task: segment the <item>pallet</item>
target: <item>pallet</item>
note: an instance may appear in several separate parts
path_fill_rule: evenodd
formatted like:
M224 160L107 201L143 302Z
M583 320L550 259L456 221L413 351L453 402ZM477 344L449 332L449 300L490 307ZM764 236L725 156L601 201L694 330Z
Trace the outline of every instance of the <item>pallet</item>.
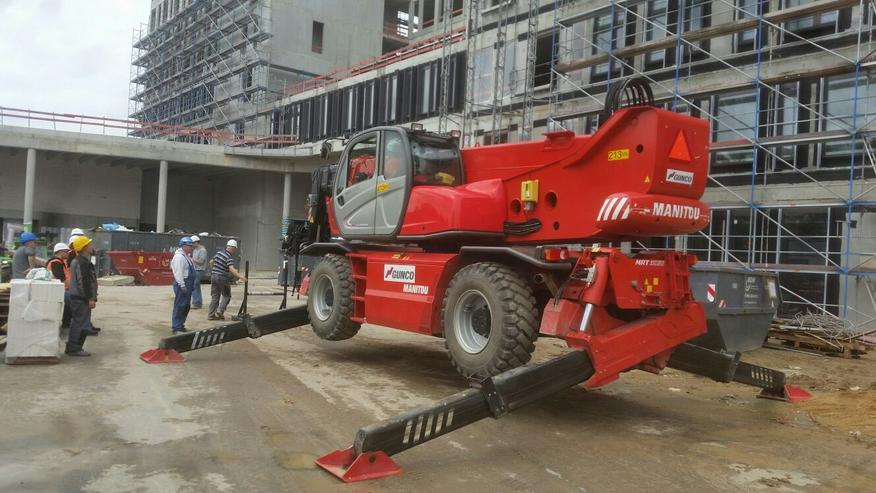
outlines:
M866 346L854 340L847 341L839 340L830 340L824 339L805 333L771 329L769 335L769 337L778 341L783 346L792 347L796 349L815 351L822 354L838 356L845 358L854 358L866 353Z
M0 285L0 327L2 327L8 322L11 284L5 283ZM5 331L0 331L0 333L5 333Z
M28 357L6 358L6 364L11 365L35 365L58 364L60 361L60 357L54 356L46 356L42 357Z

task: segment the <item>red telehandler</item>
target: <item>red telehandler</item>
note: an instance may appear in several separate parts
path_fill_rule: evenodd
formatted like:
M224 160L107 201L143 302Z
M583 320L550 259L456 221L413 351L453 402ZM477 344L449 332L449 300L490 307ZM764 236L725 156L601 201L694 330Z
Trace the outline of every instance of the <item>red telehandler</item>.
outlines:
M735 381L762 387L766 396L796 400L806 392L786 385L782 373L741 362L738 357L685 343L706 331L704 309L692 298L688 272L697 257L677 251L621 252L620 242L697 232L707 225L710 208L700 201L707 181L710 133L708 122L653 107L650 88L642 80L632 79L616 83L608 95L603 123L593 135L577 136L568 131L549 132L539 141L460 149L456 137L398 127L374 127L349 139L336 165L325 166L314 172L307 224L294 241L293 253L322 257L305 281L307 312L296 308L162 341L162 349L190 350L248 336L252 337L309 323L319 337L329 340L351 339L365 322L443 338L452 364L474 387L439 402L360 430L352 447L322 456L316 463L347 482L400 473L401 469L388 457L486 417L499 417L526 404L579 383L590 389L615 381L621 372L637 369L658 373L667 365L723 381ZM527 366L538 336L563 338L574 351L549 361Z

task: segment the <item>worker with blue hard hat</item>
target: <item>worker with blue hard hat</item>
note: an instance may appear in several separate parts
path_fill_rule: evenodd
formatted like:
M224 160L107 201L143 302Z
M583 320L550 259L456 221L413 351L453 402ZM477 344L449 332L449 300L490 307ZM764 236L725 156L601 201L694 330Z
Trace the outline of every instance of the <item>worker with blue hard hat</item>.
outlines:
M194 289L197 276L194 263L191 257L193 249L193 243L190 237L186 236L179 240L179 247L174 254L171 264L174 280L173 284L174 302L172 314L172 334L187 332L185 324L190 308L192 293Z
M31 269L46 265L46 260L37 257L36 252L38 237L34 234L30 232L23 232L20 236L19 242L21 246L13 253L12 274L12 279L25 279L27 274Z

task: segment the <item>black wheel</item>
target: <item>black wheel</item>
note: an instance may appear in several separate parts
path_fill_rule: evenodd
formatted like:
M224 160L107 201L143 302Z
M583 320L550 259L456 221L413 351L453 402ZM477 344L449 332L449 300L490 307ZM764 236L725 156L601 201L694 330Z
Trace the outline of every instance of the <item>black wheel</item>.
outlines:
M466 377L485 378L525 364L530 360L538 334L538 312L532 291L520 276L504 265L492 262L482 262L466 266L454 275L445 295L442 310L442 322L446 346L452 363L459 373Z
M353 298L355 288L351 265L346 257L338 255L330 254L323 257L313 270L308 290L307 306L312 329L321 339L337 341L352 338L358 331L361 325L351 320L355 304Z

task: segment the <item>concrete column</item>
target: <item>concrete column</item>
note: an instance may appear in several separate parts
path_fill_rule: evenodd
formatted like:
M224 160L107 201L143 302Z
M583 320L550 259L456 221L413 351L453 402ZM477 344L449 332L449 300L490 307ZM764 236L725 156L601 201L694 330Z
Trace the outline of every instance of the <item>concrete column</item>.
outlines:
M166 218L167 181L168 169L168 162L163 160L160 163L158 187L157 212L156 225L156 232L161 233L165 232Z
M286 234L290 220L291 222L290 213L290 208L292 189L291 191L292 183L292 177L291 173L286 173L284 176L284 186L283 193L282 212L281 227L282 229L281 236Z
M434 5L433 25L437 30L440 22L442 9L442 0L435 0Z
M33 210L35 187L36 159L36 149L28 149L26 157L26 172L25 191L23 215L23 229L26 231L32 231L33 215Z
M424 10L425 0L417 0L418 6L418 19L417 28L422 31L424 19Z
M408 21L408 34L409 38L412 37L415 29L414 19L415 17L415 6L416 0L410 0L409 3L408 16L409 14Z

